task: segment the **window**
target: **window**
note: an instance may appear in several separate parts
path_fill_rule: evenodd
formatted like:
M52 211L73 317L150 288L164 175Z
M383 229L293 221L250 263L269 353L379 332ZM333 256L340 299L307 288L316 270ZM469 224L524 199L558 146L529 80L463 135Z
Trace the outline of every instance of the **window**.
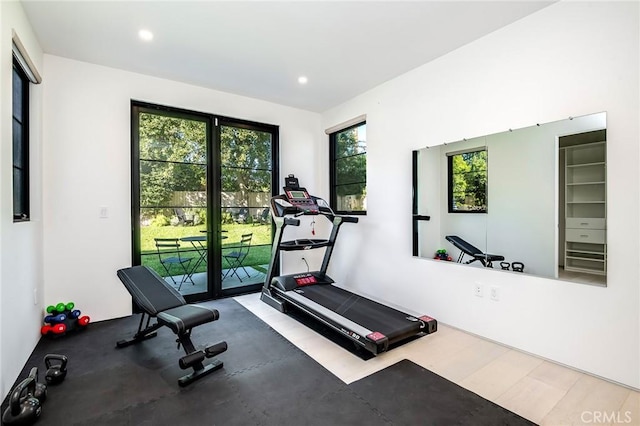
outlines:
M330 134L330 201L332 209L338 213L359 214L366 214L366 122L362 122Z
M452 154L448 154L448 183L449 213L487 213L487 181L488 171L487 152L485 148L479 150Z
M13 64L13 105L12 109L13 113L13 210L14 222L29 220L30 211L29 210L29 125L28 121L29 111L29 78L17 60L14 57Z

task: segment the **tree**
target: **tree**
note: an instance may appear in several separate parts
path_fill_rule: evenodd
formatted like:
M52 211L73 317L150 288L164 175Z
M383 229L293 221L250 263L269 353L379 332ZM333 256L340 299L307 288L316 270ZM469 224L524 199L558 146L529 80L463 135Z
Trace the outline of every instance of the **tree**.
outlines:
M453 155L451 159L453 187L452 189L453 195L454 210L486 210L487 178L487 151L483 150Z
M227 126L221 126L220 157L222 168L222 191L229 192L241 192L243 200L249 192L271 192L271 165L272 139L270 133Z
M354 195L364 197L366 192L366 141L358 140L359 130L360 126L338 133L335 145L335 153L336 193L338 197L350 195Z
M175 191L206 191L206 122L147 113L140 113L139 118L140 189L140 203L142 207L166 206L170 205ZM148 214L155 215L158 211L154 209Z

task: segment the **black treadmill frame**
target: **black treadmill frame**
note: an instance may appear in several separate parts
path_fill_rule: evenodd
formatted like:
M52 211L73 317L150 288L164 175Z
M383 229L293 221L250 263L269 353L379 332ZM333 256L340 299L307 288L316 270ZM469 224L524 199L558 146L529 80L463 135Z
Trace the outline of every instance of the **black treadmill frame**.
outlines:
M298 294L294 289L284 289L274 285L275 274L280 257L280 251L302 250L326 247L320 270L309 273L324 278L323 283L314 285L330 285L334 281L326 275L327 270L339 231L344 223L358 223L358 217L338 215L331 211L324 200L318 197L310 196L319 207L317 212L301 211L294 206L288 207L277 200L287 201L286 195L278 195L271 198L271 213L276 227L272 248L272 253L268 271L262 291L261 300L283 313L287 313L287 304L291 305L332 329L345 336L359 346L376 355L387 350L391 342L387 336L368 337L378 330L371 330ZM295 217L303 215L322 215L333 224L328 240L295 240L282 243L284 231L287 226L299 226L301 221ZM425 317L418 320L420 325L418 333L431 333L437 331L437 323L433 318Z

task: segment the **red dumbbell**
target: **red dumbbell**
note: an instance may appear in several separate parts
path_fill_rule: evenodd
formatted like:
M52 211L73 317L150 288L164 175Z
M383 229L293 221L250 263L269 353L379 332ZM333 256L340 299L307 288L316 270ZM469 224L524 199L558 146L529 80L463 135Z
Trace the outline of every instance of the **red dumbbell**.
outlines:
M78 317L77 324L80 326L87 326L90 321L90 317L85 315L79 318Z
M43 326L41 329L41 334L46 335L50 333L57 334L61 334L65 332L66 332L66 325L62 323L58 324L56 324L52 326L48 325Z

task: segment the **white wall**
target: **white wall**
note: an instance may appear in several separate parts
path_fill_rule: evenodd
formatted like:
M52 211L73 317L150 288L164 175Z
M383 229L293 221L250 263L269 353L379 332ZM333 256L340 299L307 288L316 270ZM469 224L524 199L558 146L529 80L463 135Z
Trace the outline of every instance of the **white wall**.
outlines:
M434 316L441 322L636 388L640 387L640 341L639 198L640 194L639 157L639 6L638 2L561 2L553 5L357 97L323 114L323 129L362 114L367 114L368 156L368 215L356 226L346 229L336 250L330 273L347 287L405 309ZM607 111L608 161L608 287L604 288L419 259L411 257L411 150L457 140L603 111ZM473 283L500 287L500 302L473 296ZM328 192L328 179L323 180L323 190ZM329 167L326 153L322 161Z
M273 124L280 125L281 176L294 172L313 187L317 173L315 161L300 162L296 159L314 158L308 148L317 146L320 135L320 115L235 95L48 55L45 55L44 152L44 254L45 303L74 300L77 307L96 321L131 314L130 297L116 276L116 270L131 265L131 232L130 155L131 148L130 105L131 99ZM100 206L108 207L108 219L99 219Z
M42 74L42 51L24 14L20 3L0 1L0 233L1 237L0 250L0 398L4 399L39 339L42 319L42 297L43 291L42 268L42 220L41 127L42 87L31 85L30 96L30 210L31 218L29 222L13 223L12 148L12 39L14 31L22 42L37 70Z

